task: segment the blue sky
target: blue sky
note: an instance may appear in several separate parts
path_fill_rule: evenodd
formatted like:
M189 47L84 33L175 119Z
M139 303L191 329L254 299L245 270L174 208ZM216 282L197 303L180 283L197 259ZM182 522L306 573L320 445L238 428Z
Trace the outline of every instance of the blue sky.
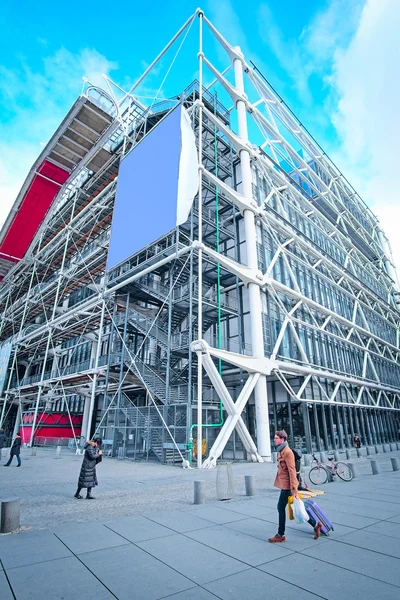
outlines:
M400 2L396 0L272 0L246 2L237 0L205 1L201 3L189 1L113 4L100 0L91 5L75 1L52 3L42 0L11 1L2 5L0 20L0 224L4 219L32 163L67 111L81 91L83 75L99 84L103 72L126 88L138 77L186 19L199 5L230 43L241 46L247 60L253 59L301 120L328 152L379 217L392 242L400 265L400 246L397 241L397 224L400 219L400 205L397 194L397 145L400 134L398 111L400 56L398 33L400 29ZM196 76L197 27L193 26L185 45L167 79L163 94L177 94L183 85ZM156 71L139 90L145 102L154 95L176 50L176 46ZM209 45L210 56L222 67L222 56Z

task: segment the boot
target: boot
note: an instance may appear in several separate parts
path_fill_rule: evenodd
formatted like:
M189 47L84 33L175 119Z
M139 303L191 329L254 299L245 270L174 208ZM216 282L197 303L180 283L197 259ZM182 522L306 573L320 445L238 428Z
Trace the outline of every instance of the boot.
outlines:
M96 498L91 495L91 489L93 488L88 488L87 490L87 494L86 499L94 499Z
M81 488L78 487L77 491L74 496L76 499L80 499L84 498L80 495Z

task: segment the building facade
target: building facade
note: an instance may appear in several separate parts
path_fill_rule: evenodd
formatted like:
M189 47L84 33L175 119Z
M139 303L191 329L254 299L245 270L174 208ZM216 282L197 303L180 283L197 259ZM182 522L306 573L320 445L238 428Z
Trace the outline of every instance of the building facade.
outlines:
M357 433L364 445L396 441L400 423L400 317L396 276L388 242L375 216L256 68L212 26L200 10L180 29L179 36L195 22L206 28L226 52L228 71L216 68L200 45L199 78L170 100L143 105L131 90L118 96L88 84L32 168L0 235L0 264L3 278L0 288L2 375L1 422L10 434L21 428L26 443L37 443L59 424L61 437L101 435L109 455L135 459L157 459L163 462L197 461L212 466L218 458L269 460L274 429L287 428L293 445L308 451L350 448ZM199 154L199 189L187 222L164 235L107 273L106 264L120 161L181 102L189 112ZM202 76L206 72L215 79L205 88Z

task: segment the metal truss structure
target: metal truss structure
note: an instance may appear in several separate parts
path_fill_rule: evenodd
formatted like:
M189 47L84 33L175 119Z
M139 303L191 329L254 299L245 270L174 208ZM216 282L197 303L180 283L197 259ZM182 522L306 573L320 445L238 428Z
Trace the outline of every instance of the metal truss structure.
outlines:
M288 427L293 441L310 450L349 446L357 432L367 444L396 440L400 414L400 315L397 304L398 287L389 243L374 215L253 64L247 63L239 48L230 45L200 10L192 15L128 93L106 77L107 92L88 84L45 150L45 160L68 169L69 174L24 257L9 270L0 288L1 340L12 340L13 346L1 408L1 424L13 415L15 432L24 413L33 415L29 433L31 445L42 414L60 402L69 415L83 410L83 432L86 437L99 430L111 455L136 458L155 456L164 462L197 458L197 466L214 466L220 456L264 461L271 457L270 433L276 428ZM179 101L173 99L145 105L135 96L136 88L175 42L185 36L196 21L199 25L199 77L179 97L190 113L199 151L199 191L187 223L152 243L107 274L105 268L120 161ZM217 68L205 42L204 28L226 55L226 69ZM203 463L204 442L208 456Z

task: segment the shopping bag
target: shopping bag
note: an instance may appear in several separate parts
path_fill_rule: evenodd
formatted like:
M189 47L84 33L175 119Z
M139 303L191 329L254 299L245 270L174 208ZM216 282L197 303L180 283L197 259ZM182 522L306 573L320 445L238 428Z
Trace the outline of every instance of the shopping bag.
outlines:
M293 503L293 513L294 519L297 524L300 524L308 522L309 518L306 509L302 500L297 497L295 497Z
M293 509L293 500L294 500L293 496L289 496L288 501L288 514L289 520L294 520ZM302 494L299 493L298 496L301 500L302 498Z

